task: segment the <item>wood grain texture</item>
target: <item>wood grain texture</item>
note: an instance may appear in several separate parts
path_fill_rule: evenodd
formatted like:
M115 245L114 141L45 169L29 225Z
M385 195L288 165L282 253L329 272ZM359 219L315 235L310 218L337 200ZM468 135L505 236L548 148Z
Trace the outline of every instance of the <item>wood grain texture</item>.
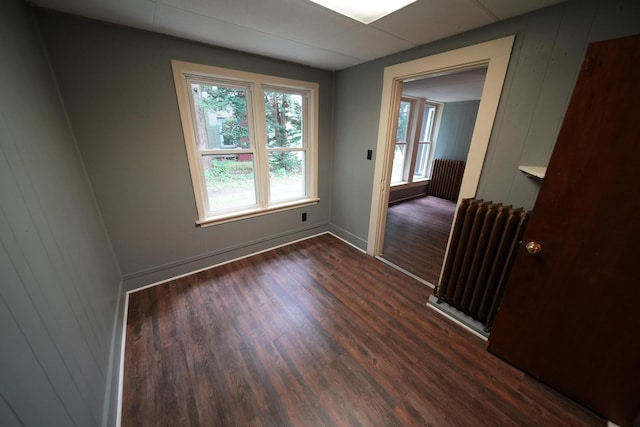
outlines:
M484 342L424 306L431 290L330 235L322 235L131 294L127 328L122 426L202 425L207 426L498 426L604 426L604 421L486 352Z
M383 258L425 280L434 285L438 285L446 247L455 211L456 203L448 200L430 196L426 196L391 205L388 209L383 252Z
M535 206L531 221L523 238L523 242L538 242L543 250L534 256L520 246L497 319L497 328L491 331L489 350L558 389L621 426L640 426L640 343L637 332L640 328L637 243L640 238L640 223L634 220L640 210L640 188L632 184L637 178L637 166L628 160L639 158L640 109L637 77L640 73L640 35L596 42L589 45ZM602 140L611 140L604 146Z

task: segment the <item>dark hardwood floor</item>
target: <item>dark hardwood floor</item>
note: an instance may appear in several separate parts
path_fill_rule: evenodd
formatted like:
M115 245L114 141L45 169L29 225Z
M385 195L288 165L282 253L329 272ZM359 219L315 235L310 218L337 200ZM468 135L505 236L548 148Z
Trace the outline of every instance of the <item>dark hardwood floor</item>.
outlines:
M393 204L388 209L382 258L404 269L434 285L438 285L442 265L456 206L455 202L430 196L426 196Z
M560 426L605 426L600 418L488 353L483 341L424 305L431 290L378 260L372 258L332 236L325 234L130 294L125 353L122 426Z

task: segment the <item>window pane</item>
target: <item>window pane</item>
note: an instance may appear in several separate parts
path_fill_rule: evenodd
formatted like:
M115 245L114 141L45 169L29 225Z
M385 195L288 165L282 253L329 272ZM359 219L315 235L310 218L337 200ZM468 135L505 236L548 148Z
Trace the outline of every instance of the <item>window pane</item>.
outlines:
M416 161L415 165L414 178L427 178L427 169L429 154L431 143L420 143L418 146Z
M269 158L270 186L271 202L302 198L306 195L305 168L305 153L302 151L286 152L274 152L270 153Z
M424 113L421 132L420 141L427 141L431 142L433 133L433 128L436 108L435 106L425 105L424 109Z
M397 142L406 142L407 138L409 119L411 103L406 101L401 101L400 106L398 121L398 125L396 139Z
M267 144L268 148L278 148L291 147L300 148L304 145L303 138L303 95L270 91L265 91L265 107L267 134Z
M395 183L403 181L403 170L404 162L405 158L406 144L396 144L394 152L393 166L392 168L391 183Z
M254 161L252 153L251 154L202 156L202 160L209 212L216 212L256 205L256 196L254 174Z
M308 203L317 203L317 146L318 130L317 115L319 83L270 76L172 60L171 64L189 164L198 215L197 224L204 226L272 212L274 207L287 209Z
M195 117L198 134L198 150L209 150L239 148L249 148L249 135L247 113L246 89L203 84L191 82L190 85L194 103Z

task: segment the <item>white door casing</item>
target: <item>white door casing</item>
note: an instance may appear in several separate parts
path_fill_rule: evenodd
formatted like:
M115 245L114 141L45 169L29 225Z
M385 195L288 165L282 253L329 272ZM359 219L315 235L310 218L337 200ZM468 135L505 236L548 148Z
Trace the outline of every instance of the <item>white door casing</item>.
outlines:
M482 169L508 65L515 35L505 37L387 67L384 71L384 75L372 197L367 247L367 253L373 256L378 256L382 253L390 185L389 186L395 138L395 128L398 118L397 106L402 93L402 82L406 81L442 75L476 68L487 67L487 73L470 146L458 201L464 198L474 197Z

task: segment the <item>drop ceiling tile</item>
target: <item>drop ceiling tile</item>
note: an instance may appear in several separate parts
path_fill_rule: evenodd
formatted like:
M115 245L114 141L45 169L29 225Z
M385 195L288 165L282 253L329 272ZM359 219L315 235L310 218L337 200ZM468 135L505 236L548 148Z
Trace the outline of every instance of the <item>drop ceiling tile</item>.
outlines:
M369 25L418 45L437 40L494 22L496 19L474 1L470 0L420 0Z
M338 14L308 0L33 0L40 6L86 17L148 30L153 30L208 43L298 62L326 69L340 69L459 33L493 22L497 19L506 18L564 1L555 0L420 0L369 25L365 25Z
M567 0L530 0L524 1L502 0L479 0L485 7L493 12L499 19L505 19L530 12L539 9L554 5L565 1Z
M219 20L265 31L269 33L274 28L290 20L296 19L307 12L311 3L306 0L237 0L233 1L225 0L158 0L158 4L205 16Z
M277 32L281 36L317 46L321 48L332 50L346 55L360 58L364 60L370 60L413 47L416 45L370 26L352 21L347 24L339 22L343 17L331 17L327 19L315 19L313 13L296 21L292 21L281 27Z
M412 47L410 43L331 11L307 0L263 0L259 1L243 0L233 2L197 0L159 0L161 5L170 6L174 9L190 12L242 27L251 29L280 38L366 60L372 59Z
M258 54L332 70L341 69L363 61L361 58L350 56L279 37L249 28L177 9L163 5L159 5L156 14L156 31L206 43Z
M156 4L154 1L146 0L112 0L108 1L100 0L36 0L34 3L39 6L86 17L94 19L147 30L151 30L153 25L153 21Z

